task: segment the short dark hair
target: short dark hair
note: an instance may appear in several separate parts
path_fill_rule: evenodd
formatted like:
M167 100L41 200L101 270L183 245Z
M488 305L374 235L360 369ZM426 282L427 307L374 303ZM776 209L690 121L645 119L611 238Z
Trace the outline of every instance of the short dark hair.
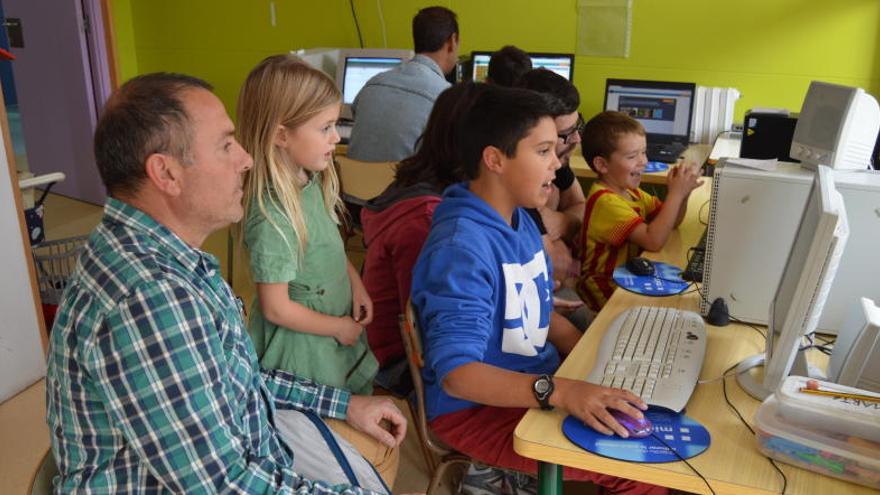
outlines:
M190 163L189 146L192 138L191 121L185 110L181 95L185 90L192 89L212 90L212 86L203 80L190 76L172 73L153 73L135 77L125 83L111 95L97 124L94 136L94 152L97 166L102 180L109 195L133 194L146 177L144 165L147 157L155 153L167 153L185 163Z
M555 100L554 111L554 117L570 114L578 110L580 102L579 93L576 87L568 80L564 77L554 72L543 68L530 70L521 76L516 86L539 92L550 96Z
M529 90L487 85L463 119L457 133L457 141L461 147L460 158L461 175L469 179L476 179L479 175L483 151L488 146L493 146L499 149L508 157L515 157L518 143L535 127L542 118L551 117L551 104L544 95Z
M452 86L441 93L435 102L424 131L419 139L416 154L401 161L396 171L395 182L397 186L406 187L421 183L427 184L440 193L451 184L465 180L458 166L460 148L456 141L456 132L463 117L467 114L479 95L488 86L482 83L464 82Z
M634 134L645 135L645 130L641 123L623 112L611 111L604 111L591 118L585 125L582 132L582 152L586 162L593 171L597 172L593 162L596 157L601 156L607 159L617 148L617 142L619 137L624 134Z
M421 9L412 20L412 29L415 53L428 53L438 51L452 35L459 32L456 13L444 7L434 6Z
M524 51L519 48L512 45L507 45L492 54L488 65L487 82L508 87L513 87L521 76L532 69L532 61L530 56Z

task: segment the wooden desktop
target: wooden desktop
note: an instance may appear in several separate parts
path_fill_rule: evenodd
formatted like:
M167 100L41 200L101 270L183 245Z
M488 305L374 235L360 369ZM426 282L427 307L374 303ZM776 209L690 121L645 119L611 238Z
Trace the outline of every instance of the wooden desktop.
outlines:
M720 379L697 386L687 406L687 414L708 428L713 441L707 451L689 460L692 466L705 476L717 495L778 494L782 489L782 479L763 455L758 452L756 440L725 402ZM532 408L515 429L514 448L521 455L541 461L541 490L543 494L561 491L561 470L555 465L565 465L696 493L710 493L704 482L682 462L647 464L618 461L591 454L567 440L560 429L567 412L559 410L546 412ZM699 294L687 290L684 295L660 298L643 296L618 289L597 316L581 340L559 369L557 376L584 380L593 366L602 336L615 317L630 307L638 305L667 306L698 312ZM706 324L709 340L700 380L717 379L730 367L746 357L763 352L765 340L751 327L734 324L721 328ZM673 232L662 251L645 256L684 267L688 248L697 243L705 227L709 210L702 206L709 200L711 180L706 178L706 183L691 195L685 222ZM785 464L779 464L788 479L787 495L806 494L864 494L876 492L868 488L836 480ZM750 425L760 402L743 393L733 376L726 379L728 396Z

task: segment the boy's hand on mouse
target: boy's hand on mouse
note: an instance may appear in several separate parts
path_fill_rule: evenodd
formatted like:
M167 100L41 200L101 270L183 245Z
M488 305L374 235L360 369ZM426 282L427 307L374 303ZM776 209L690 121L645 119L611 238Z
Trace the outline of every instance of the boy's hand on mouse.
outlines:
M586 424L602 434L611 435L615 433L624 438L628 438L628 431L609 413L608 408L617 410L635 418L643 418L642 410L647 409L647 405L638 396L627 390L615 389L577 380L559 379L557 386L558 392L551 395L551 402L558 393L559 405L580 419Z
M364 330L364 326L350 317L346 316L340 318L340 323L335 338L340 344L350 346L357 342L360 335Z

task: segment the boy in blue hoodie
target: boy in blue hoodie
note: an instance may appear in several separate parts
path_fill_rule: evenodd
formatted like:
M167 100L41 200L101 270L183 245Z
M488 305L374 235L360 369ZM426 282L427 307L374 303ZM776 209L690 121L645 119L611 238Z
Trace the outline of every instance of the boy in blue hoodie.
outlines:
M513 451L513 430L529 407L563 408L604 434L627 436L626 430L613 419L609 407L639 418L647 405L631 392L603 387L582 381L553 377L562 357L570 352L582 333L552 309L552 274L536 224L523 209L543 207L551 193L554 174L560 165L554 151L558 136L547 100L538 93L521 89L489 88L480 95L457 130L461 171L471 181L451 186L436 209L430 234L413 271L412 300L417 312L425 350L424 378L427 410L432 430L443 442L481 462L534 475L537 471L537 462L520 456ZM663 494L664 488L566 467L564 478L595 482L607 493Z

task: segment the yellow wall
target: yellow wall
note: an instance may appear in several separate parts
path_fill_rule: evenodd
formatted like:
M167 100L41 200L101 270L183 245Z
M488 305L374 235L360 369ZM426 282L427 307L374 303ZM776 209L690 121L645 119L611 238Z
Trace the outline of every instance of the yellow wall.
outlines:
M836 0L830 3L813 0L742 0L735 2L696 0L634 0L630 58L576 57L575 82L582 94L584 114L592 114L600 109L606 77L693 81L701 85L737 87L744 95L737 105L737 119L748 108L758 106L798 109L810 80L817 79L863 87L876 95L880 90L880 3L875 0ZM114 4L130 5L130 19L117 19L118 29L131 31L135 49L120 52L122 68L135 66L138 73L160 70L182 71L200 76L215 84L221 98L232 112L237 91L248 70L265 56L294 48L327 46L348 47L358 44L348 0L114 0ZM463 52L494 49L509 42L531 51L574 52L576 32L576 0L503 0L449 1L381 0L389 46L411 48L410 20L419 8L434 4L449 6L459 14ZM366 47L380 47L384 44L375 0L355 0ZM276 26L270 26L270 3L276 6Z

